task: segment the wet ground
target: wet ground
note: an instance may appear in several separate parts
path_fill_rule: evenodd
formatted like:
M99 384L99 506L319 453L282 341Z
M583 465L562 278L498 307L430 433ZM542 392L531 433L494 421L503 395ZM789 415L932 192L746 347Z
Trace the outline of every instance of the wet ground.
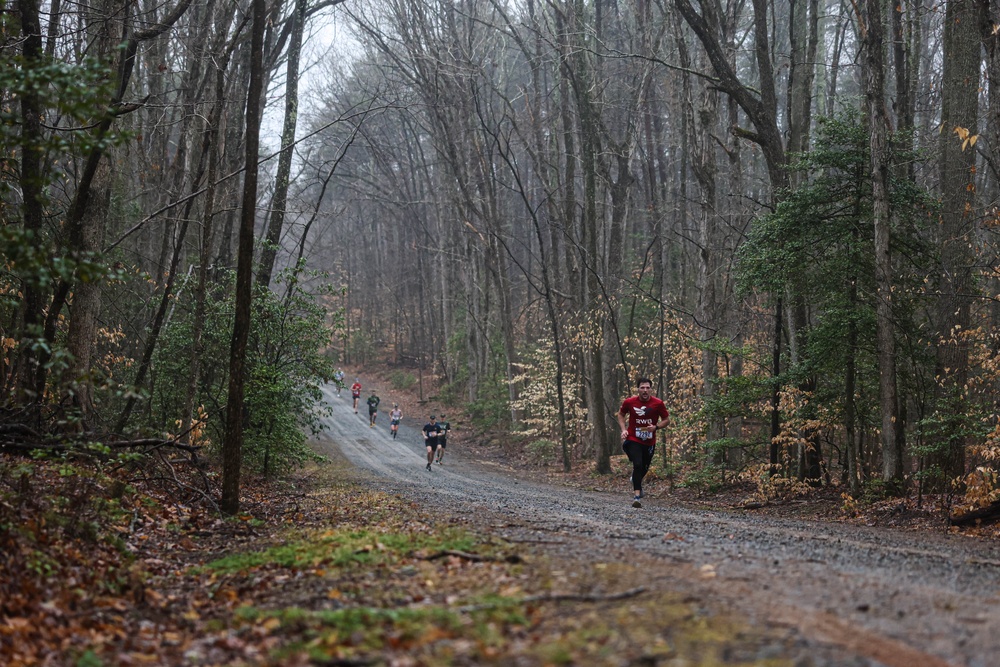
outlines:
M739 614L751 625L786 629L801 642L801 665L882 665L904 667L946 666L992 667L1000 664L1000 549L992 542L957 535L919 533L690 508L668 498L646 499L642 508L632 508L627 490L613 494L543 484L504 465L475 459L474 452L457 442L449 448L443 464L426 471L426 455L419 429L404 424L393 441L384 413L375 428L369 428L367 414L354 414L346 391L340 398L331 390L327 397L335 410L317 444L322 450L343 453L374 486L432 507L477 529L554 554L592 561L630 560L643 565L644 581L621 583L669 588L710 609Z

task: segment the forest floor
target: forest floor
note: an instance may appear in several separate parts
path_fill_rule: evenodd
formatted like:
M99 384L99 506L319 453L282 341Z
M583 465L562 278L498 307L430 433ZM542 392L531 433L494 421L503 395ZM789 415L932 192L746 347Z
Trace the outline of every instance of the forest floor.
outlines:
M472 433L458 413L447 415L455 426L444 463L427 472L418 426L448 406L393 388L387 377L361 375L364 384L378 388L383 408L376 429L368 429L366 414L353 415L348 396L326 391L334 412L315 445L323 457L280 484L248 479L239 518L221 519L202 503L178 501L180 487L140 478L127 469L95 472L80 464L0 458L0 665L124 665L686 665L988 667L1000 652L1000 545L990 534L948 532L938 512L899 501L845 514L842 500L832 492L744 509L752 488L706 497L652 478L642 509L631 508L625 464L616 456L614 475L593 475L583 464L569 474L511 457L502 440ZM407 417L397 439L391 439L385 414L398 401Z
M47 489L25 494L17 506L4 502L2 520L20 519L21 528L4 536L0 573L0 664L93 667L116 665L769 665L850 664L814 661L810 645L784 624L753 628L741 617L708 607L696 591L656 572L671 564L549 552L544 540L500 537L492 526L372 486L372 480L332 450L329 463L314 462L280 485L250 480L243 497L245 513L230 521L177 503L158 492L127 491L111 512L114 478L88 477L83 468L45 463L31 463L30 483ZM14 459L0 459L4 492L19 481L28 466ZM85 493L72 478L78 474L91 480Z

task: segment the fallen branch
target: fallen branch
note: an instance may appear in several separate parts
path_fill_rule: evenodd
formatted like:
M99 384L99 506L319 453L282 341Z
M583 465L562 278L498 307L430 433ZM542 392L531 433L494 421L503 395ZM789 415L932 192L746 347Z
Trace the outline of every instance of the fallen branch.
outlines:
M508 537L510 538L505 538L507 542L525 544L566 544L565 540L556 539L546 540L548 539L516 538Z
M519 555L514 554L503 557L496 557L486 556L450 549L436 552L429 555L415 555L417 559L429 561L451 556L474 562L505 562L514 564L523 562L523 560Z
M373 658L312 658L311 664L316 665L320 665L324 667L365 667L377 664L377 660Z
M172 464L163 456L162 452L158 451L157 453L161 461L170 472L173 478L172 482L180 488L191 491L200 495L210 504L216 513L220 513L220 509L212 496L207 492L182 482L178 477Z
M0 424L0 434L18 434L27 436L40 441L43 437L35 430L24 424L18 423L6 423L4 424Z
M646 591L646 587L639 587L620 592L604 595L592 594L550 593L528 596L518 600L511 600L506 603L499 602L477 605L467 605L456 609L465 613L492 609L512 602L519 604L542 602L561 602L568 601L593 603L615 601L626 599L640 595Z
M200 446L196 446L183 443L176 440L168 439L147 438L143 439L109 442L104 445L112 449L132 448L145 447L156 449L164 447L170 447L191 453L196 453L202 449Z

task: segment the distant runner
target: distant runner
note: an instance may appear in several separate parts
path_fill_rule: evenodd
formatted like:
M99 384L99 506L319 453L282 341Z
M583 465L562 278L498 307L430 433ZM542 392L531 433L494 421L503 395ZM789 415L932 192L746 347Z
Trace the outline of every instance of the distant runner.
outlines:
M438 444L436 452L436 461L439 465L442 464L442 460L445 452L447 436L450 431L450 423L444 420L446 415L442 414L441 419L437 424L439 431L438 440Z
M656 430L665 427L669 424L669 414L663 401L651 395L651 381L647 378L640 378L637 383L637 396L630 396L624 400L617 415L621 431L622 447L633 466L633 470L631 479L634 492L633 507L637 508L641 507L642 489L642 480L649 468L652 461L656 442Z
M334 379L336 386L336 390L338 398L341 394L341 390L344 385L344 372L339 369L334 373Z
M394 403L393 408L390 412L390 427L393 439L396 439L399 425L402 417L402 412L398 405Z
M377 411L380 399L376 394L375 390L373 390L370 397L367 400L368 408L369 412L370 428L374 428L377 415Z
M428 471L432 470L432 464L435 450L438 444L439 429L435 415L430 415L429 422L425 424L422 430L426 447L427 461L426 468Z
M352 396L353 400L353 408L355 413L358 412L357 408L361 393L362 386L358 378L356 378L354 383L351 387Z

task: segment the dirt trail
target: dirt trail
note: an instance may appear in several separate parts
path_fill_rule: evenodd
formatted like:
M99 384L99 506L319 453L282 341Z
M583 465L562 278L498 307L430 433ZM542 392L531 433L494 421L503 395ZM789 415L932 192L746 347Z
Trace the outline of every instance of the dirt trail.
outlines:
M371 474L375 486L431 506L512 541L539 544L547 551L601 562L624 558L643 563L650 580L624 583L665 586L714 606L739 612L752 624L791 628L809 642L826 648L820 664L841 665L883 664L892 667L946 666L993 667L1000 664L1000 551L996 544L956 535L916 533L694 509L666 500L650 500L640 509L632 509L627 488L617 495L546 485L517 475L516 471L476 460L457 440L449 446L445 462L428 471L420 430L403 424L396 441L391 438L385 412L374 430L368 427L367 414L353 414L349 396L339 397L331 390L326 395L334 410L318 447L342 453L361 470Z

